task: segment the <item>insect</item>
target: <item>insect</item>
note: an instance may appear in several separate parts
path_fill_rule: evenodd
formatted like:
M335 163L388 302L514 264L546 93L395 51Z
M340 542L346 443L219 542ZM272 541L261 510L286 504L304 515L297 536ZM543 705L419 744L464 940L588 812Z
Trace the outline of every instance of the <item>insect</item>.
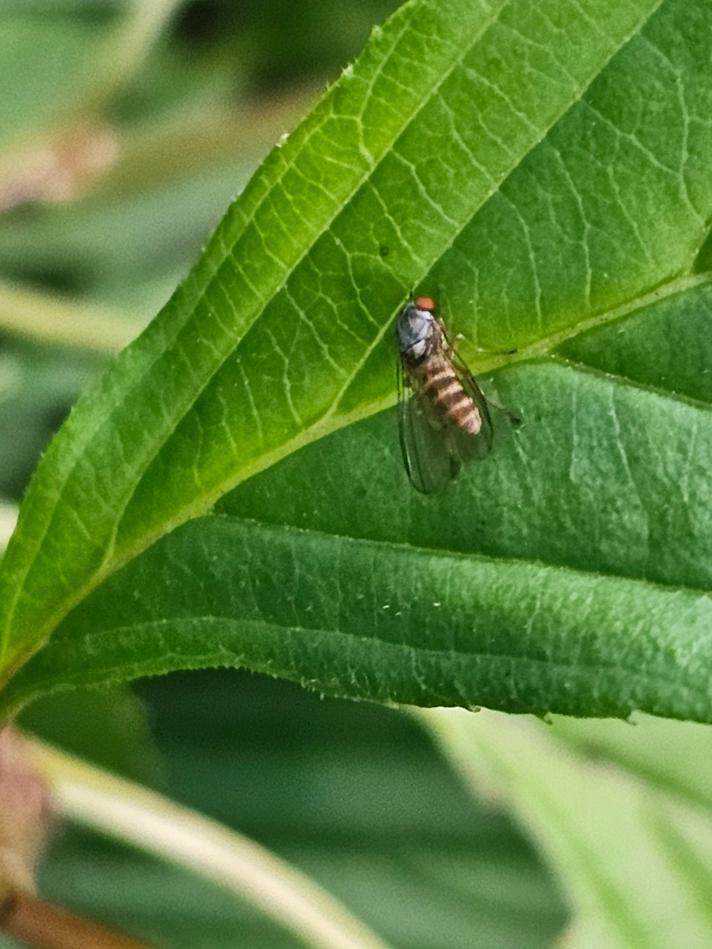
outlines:
M436 302L428 297L419 297L409 301L399 314L396 324L396 338L398 350L399 427L401 447L408 476L416 489L427 494L435 492L456 476L466 461L486 457L492 446L494 430L492 412L500 412L513 424L519 423L516 417L489 404L475 379L448 339L443 321L435 315Z

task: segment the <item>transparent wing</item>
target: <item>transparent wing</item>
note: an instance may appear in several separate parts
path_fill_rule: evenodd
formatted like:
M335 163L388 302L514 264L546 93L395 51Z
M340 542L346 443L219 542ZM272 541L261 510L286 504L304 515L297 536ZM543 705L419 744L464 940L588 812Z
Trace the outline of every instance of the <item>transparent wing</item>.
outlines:
M398 368L398 388L399 402L398 411L400 442L405 468L414 487L419 491L426 494L434 493L445 486L457 473L460 467L459 452L453 446L447 421L417 387L417 382L407 377L399 359Z
M463 465L472 460L480 460L487 456L492 448L495 438L517 426L520 421L516 415L488 401L466 364L449 342L449 358L463 388L478 409L482 423L479 432L474 435L466 433L454 423L420 390L418 380L409 376L399 360L398 367L399 399L399 426L401 447L406 470L414 487L426 495L438 491L457 475Z
M477 460L485 457L491 450L495 440L517 428L521 423L521 419L514 413L488 400L464 360L446 336L447 342L450 349L450 360L464 390L478 408L482 422L481 431L475 436L470 436L455 426L453 436L461 463L471 459Z
M488 455L492 447L494 435L494 430L490 405L477 382L463 361L453 353L452 358L452 363L462 387L478 409L481 420L481 427L479 432L475 435L468 434L453 423L448 424L451 430L452 450L457 453L461 465L470 460L480 460Z

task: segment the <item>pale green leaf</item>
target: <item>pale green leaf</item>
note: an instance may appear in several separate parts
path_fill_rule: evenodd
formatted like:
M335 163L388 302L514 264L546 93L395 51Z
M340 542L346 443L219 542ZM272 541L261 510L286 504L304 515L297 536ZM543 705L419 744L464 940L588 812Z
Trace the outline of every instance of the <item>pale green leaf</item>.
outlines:
M712 821L708 808L702 808L631 772L572 753L570 745L557 737L558 728L486 712L477 717L456 709L417 713L472 788L505 802L555 868L575 915L566 942L576 949L629 949L667 949L672 945L703 949L712 941L712 913L708 896L712 879ZM663 727L676 729L679 741L685 745L689 725L661 723ZM615 723L596 723L604 736ZM641 750L632 734L627 745ZM580 733L594 730L586 722Z

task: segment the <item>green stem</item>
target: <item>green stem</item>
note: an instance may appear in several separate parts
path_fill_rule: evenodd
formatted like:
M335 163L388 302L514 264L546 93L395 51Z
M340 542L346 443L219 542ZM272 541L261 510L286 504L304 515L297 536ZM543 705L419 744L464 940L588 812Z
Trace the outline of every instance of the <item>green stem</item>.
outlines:
M127 84L139 70L153 45L183 0L153 0L149 3L135 0L128 12L121 19L118 25L100 45L86 74L85 88L80 90L70 111L74 117L84 120L102 113L108 104Z
M0 283L0 330L7 331L51 345L62 345L111 354L120 350L136 336L141 328L137 320L102 307L84 304L54 295Z
M33 739L31 743L39 769L52 782L55 802L67 817L201 875L257 907L279 924L290 930L307 945L321 949L385 949L387 945L332 896L294 868L246 837L136 784L112 775Z

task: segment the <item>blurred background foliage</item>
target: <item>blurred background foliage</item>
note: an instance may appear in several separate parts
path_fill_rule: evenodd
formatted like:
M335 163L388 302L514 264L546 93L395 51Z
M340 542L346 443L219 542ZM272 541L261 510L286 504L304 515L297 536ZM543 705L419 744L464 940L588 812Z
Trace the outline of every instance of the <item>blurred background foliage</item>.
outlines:
M17 503L42 450L86 382L152 317L187 270L216 222L268 150L361 48L371 28L396 8L395 0L200 0L143 4L106 0L2 0L0 15L0 499ZM475 802L416 725L391 710L320 699L289 685L245 674L215 672L175 676L141 683L134 691L61 695L28 709L22 724L45 738L158 789L250 835L310 874L394 945L418 947L532 947L550 945L567 919L558 889L529 843L500 809ZM246 905L189 875L91 834L65 825L56 835L39 879L42 895L167 946L292 946L294 939Z

